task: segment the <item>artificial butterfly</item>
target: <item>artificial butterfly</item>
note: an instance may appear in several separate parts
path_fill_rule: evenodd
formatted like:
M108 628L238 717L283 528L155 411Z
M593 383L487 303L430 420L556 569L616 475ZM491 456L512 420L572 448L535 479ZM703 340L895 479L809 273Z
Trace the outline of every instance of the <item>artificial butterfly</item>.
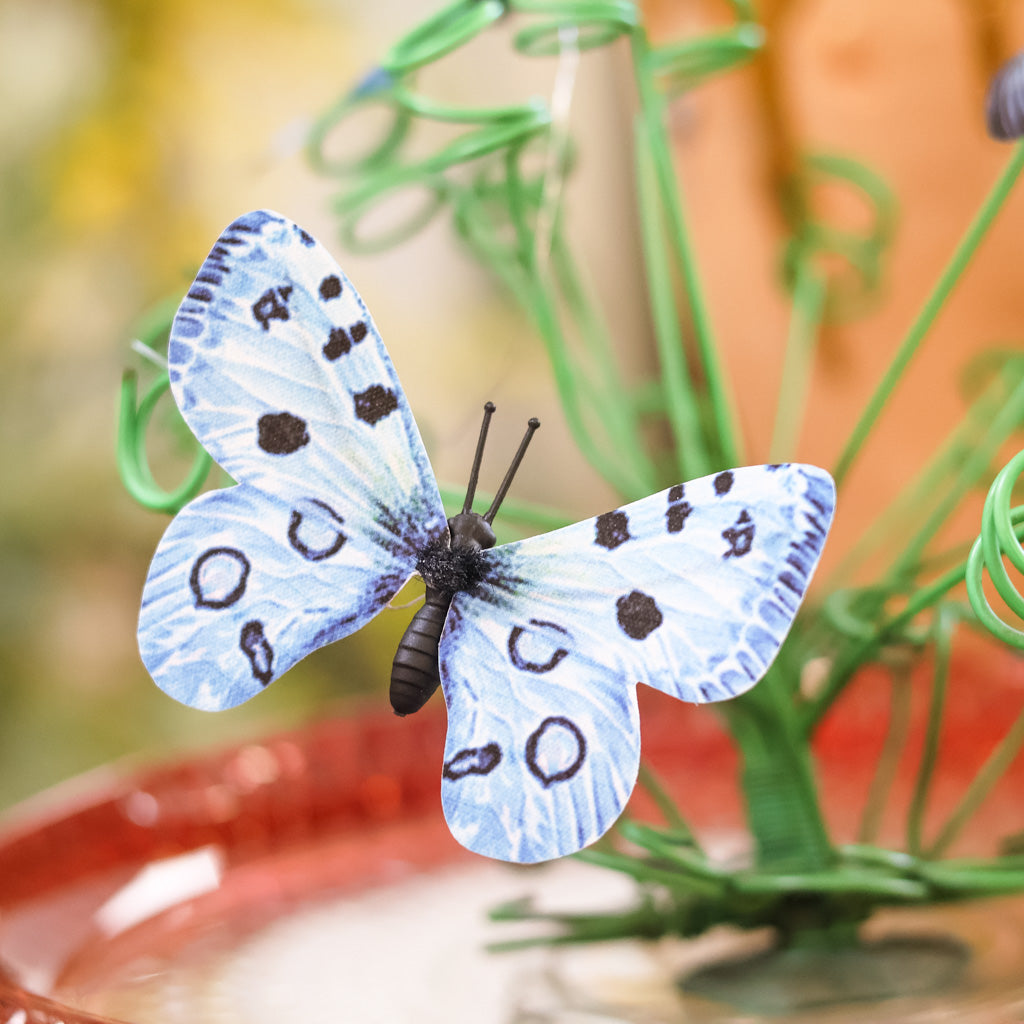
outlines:
M382 341L361 299L329 254L307 233L281 215L260 210L232 222L215 244L174 319L168 350L171 387L185 421L237 485L201 495L175 517L159 544L144 589L139 627L141 657L158 685L177 700L206 711L231 707L251 698L309 652L357 630L385 607L417 569L430 577L431 554L448 550L449 526L418 430ZM453 595L440 638L438 669L449 716L441 790L447 823L462 845L496 859L533 863L575 852L600 837L620 814L635 784L639 760L638 681L693 703L723 700L748 690L764 674L789 629L819 557L834 507L834 484L823 469L793 464L740 468L695 480L549 534L474 552L470 574Z

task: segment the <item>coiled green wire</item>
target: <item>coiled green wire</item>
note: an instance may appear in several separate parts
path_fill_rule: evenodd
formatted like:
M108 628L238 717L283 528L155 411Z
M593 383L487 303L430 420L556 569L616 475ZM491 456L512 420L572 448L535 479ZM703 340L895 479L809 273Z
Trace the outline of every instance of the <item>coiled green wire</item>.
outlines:
M797 292L802 267L808 262L820 263L823 258L837 258L842 269L829 275L823 318L831 322L846 320L859 313L878 292L882 277L882 257L893 236L896 220L896 201L891 189L881 177L858 161L833 153L812 153L805 156L795 181L790 184L786 203L792 234L783 251L783 279L790 292ZM867 205L869 213L868 226L862 231L841 229L818 217L814 212L813 193L824 184L841 184L852 190Z
M1024 472L1024 451L1020 451L997 475L988 493L983 510L981 531L971 550L967 563L966 582L970 604L981 623L999 639L1019 650L1024 650L1024 630L1007 623L994 611L983 589L983 570L987 570L994 587L1010 611L1024 622L1024 595L1010 577L1003 558L1024 578L1024 552L1020 538L1024 536L1024 506L1011 507L1013 486Z
M151 383L140 401L138 397L137 374L127 369L122 378L116 451L117 468L124 486L133 499L147 509L174 514L199 493L213 465L212 458L193 437L195 452L192 465L183 481L173 490L164 489L156 481L149 464L146 448L147 432L156 407L169 390L170 382L168 374L162 371ZM143 321L138 334L138 343L156 353L166 346L176 303L164 302L155 307Z

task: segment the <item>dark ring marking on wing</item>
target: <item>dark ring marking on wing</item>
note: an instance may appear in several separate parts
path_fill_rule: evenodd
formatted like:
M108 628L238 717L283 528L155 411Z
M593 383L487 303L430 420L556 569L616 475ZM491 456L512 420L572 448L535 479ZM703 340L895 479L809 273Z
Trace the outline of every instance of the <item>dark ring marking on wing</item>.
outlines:
M518 649L519 642L527 631L525 627L515 625L510 632L508 642L508 651L511 662L518 669L538 674L542 674L553 670L569 653L568 649L558 646L546 662L532 662L522 656ZM552 629L565 636L569 636L568 631L556 623L542 620L530 619L530 625L535 627Z
M315 562L324 560L336 554L348 539L341 529L344 520L330 505L320 499L308 498L308 504L315 507L313 515L309 512L303 513L297 508L292 509L287 536L290 544L303 558ZM309 519L309 528L313 530L321 529L328 535L333 532L334 536L330 543L317 547L307 544L300 536L301 525Z
M197 608L223 609L229 607L239 600L245 591L251 566L249 561L241 550L228 547L215 547L207 550L200 555L193 564L188 582ZM222 583L227 569L237 572L237 579L232 589L221 596L212 596L213 587L209 585L219 581L208 577L217 576ZM234 566L209 564L216 559L232 561Z
M457 781L469 775L487 775L500 763L502 755L498 743L491 742L481 747L467 748L459 752L443 765L443 777L453 781Z
M574 722L563 716L550 716L544 720L528 738L525 751L527 765L531 773L546 787L556 782L561 782L572 778L582 766L586 757L586 741L582 732ZM538 761L538 754L543 753L539 748L547 732L553 729L564 729L571 734L576 743L577 751L574 761L565 768L551 772L546 771Z

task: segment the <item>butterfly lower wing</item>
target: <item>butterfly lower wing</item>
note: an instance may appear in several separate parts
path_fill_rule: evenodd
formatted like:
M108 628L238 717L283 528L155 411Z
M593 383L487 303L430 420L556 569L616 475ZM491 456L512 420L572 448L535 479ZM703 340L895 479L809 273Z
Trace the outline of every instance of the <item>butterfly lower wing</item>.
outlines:
M415 564L405 557L383 560L379 548L363 536L348 533L345 523L330 510L310 498L289 503L241 485L201 495L172 521L158 547L144 590L139 623L139 645L143 660L158 685L178 701L205 710L222 710L250 699L312 650L354 632L379 612L410 576Z
M413 571L419 551L447 534L446 517L419 433L387 352L358 294L327 252L301 228L277 214L261 210L241 217L225 230L207 258L174 321L167 353L172 390L183 416L202 444L240 484L216 494L203 496L179 514L160 543L147 580L139 628L140 651L157 683L180 701L207 708L228 707L247 699L309 651L357 629L384 605ZM220 596L208 600L200 594L204 586Z
M639 761L639 728L635 691L610 675L606 666L564 646L572 644L557 628L541 622L529 627L538 636L526 637L517 622L527 622L529 600L497 613L461 593L455 599L442 640L440 670L449 715L442 784L442 802L449 827L461 844L478 853L501 860L532 863L570 854L598 839L619 816L635 784ZM509 651L521 669L509 672ZM527 661L535 647L543 661Z
M485 552L488 576L472 593L456 595L442 645L441 672L450 713L442 797L452 832L471 849L504 859L546 859L579 849L607 828L624 806L635 781L639 745L634 688L638 681L695 703L726 699L748 690L765 673L788 632L821 551L833 511L834 489L829 475L813 466L751 466L693 481L559 531ZM565 778L562 802L532 798L527 745L539 723L550 718L571 720L588 745L587 773ZM533 841L525 858L516 811L525 807L544 820L532 824ZM487 754L488 732L500 728L502 762ZM600 807L594 818L573 815L576 808ZM475 757L489 771L470 772ZM460 778L452 778L451 764L462 766Z

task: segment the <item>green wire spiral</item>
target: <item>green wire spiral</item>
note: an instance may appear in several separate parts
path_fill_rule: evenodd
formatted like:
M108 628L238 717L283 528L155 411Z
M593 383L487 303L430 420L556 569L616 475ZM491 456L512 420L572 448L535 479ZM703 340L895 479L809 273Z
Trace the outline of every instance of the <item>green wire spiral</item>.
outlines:
M175 514L200 492L214 461L179 420L182 429L192 440L195 452L190 470L176 488L168 491L156 481L148 461L146 439L154 412L171 387L167 372L160 373L151 383L139 401L136 372L128 369L122 376L116 449L117 468L123 484L133 499L148 510ZM176 303L168 300L157 305L142 320L137 335L138 343L155 354L166 348Z
M966 582L969 602L982 624L999 639L1019 650L1024 650L1024 630L1006 623L993 609L983 589L983 570L987 572L999 596L1014 615L1024 622L1024 597L1019 584L1011 580L1004 558L1024 580L1024 549L1020 543L1024 533L1024 506L1012 507L1012 490L1024 471L1024 451L1020 451L997 475L988 493L983 510L981 531L971 550L967 563Z

